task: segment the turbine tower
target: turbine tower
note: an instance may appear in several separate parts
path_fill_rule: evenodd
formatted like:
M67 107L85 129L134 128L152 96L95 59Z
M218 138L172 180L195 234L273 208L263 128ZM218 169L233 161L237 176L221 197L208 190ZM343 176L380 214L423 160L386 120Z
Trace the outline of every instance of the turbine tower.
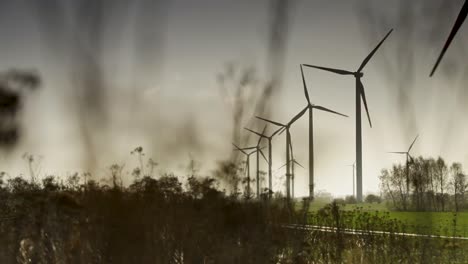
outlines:
M268 136L266 136L264 132L262 133L257 132L252 130L248 128L243 128L250 132L255 134L261 138L259 139L263 138L268 140L268 161L267 159L268 167L269 193L269 197L270 199L273 191L272 182L272 141L273 137L277 135L278 132L284 128L280 128L273 133L272 135Z
M431 72L430 77L432 77L433 76L445 54L452 42L457 33L463 24L465 20L468 15L468 0L465 0L465 2L461 10L453 27L444 46Z
M309 111L309 197L312 201L314 197L314 153L313 130L313 110L315 109L327 112L346 117L349 116L334 111L324 107L312 104L310 98L308 91L307 85L305 79L302 65L300 65L301 72L305 97L307 101L307 107Z
M356 162L355 161L352 165L348 165L348 167L352 167L352 173L353 171L352 175L353 189L353 197L357 197L355 195L355 166Z
M409 193L409 167L410 161L412 164L414 160L413 158L410 154L410 152L415 143L419 136L420 135L417 135L410 146L407 151L403 152L389 152L389 153L406 155L406 190L408 195Z
M305 66L335 73L341 75L350 75L355 77L356 83L355 93L356 93L355 99L356 109L356 151L357 185L357 198L358 202L362 202L363 195L362 194L362 142L361 107L361 100L364 105L367 115L369 122L371 128L372 125L366 99L364 87L361 79L364 75L362 71L367 64L387 38L391 34L393 30L392 28L383 39L379 43L376 47L364 60L356 72L353 72L345 70L329 68L305 64L303 65Z
M290 157L290 144L291 140L290 129L291 125L295 122L306 112L307 108L308 107L306 107L295 116L286 124L284 124L274 121L257 116L255 117L261 120L265 121L282 128L280 134L282 134L285 130L286 132L286 195L288 200L290 200L291 196L290 189L290 180L291 172L290 167L291 169L290 162L291 158Z

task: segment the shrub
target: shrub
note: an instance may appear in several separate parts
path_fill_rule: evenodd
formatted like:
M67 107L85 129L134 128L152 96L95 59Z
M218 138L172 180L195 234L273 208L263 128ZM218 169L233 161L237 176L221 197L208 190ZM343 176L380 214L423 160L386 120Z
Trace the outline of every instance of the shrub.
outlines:
M356 204L357 202L357 198L356 200L355 196L349 195L345 197L345 203L348 204Z
M382 199L380 197L373 194L370 194L365 197L365 202L368 203L381 203L382 201Z

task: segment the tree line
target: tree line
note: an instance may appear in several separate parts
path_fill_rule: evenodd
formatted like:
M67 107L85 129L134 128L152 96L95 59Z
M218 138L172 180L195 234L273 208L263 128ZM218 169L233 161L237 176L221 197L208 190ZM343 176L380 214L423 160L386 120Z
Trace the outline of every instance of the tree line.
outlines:
M395 164L389 169L383 169L379 177L380 181L380 189L384 198L389 202L394 209L401 210L432 211L460 211L468 209L468 202L467 198L468 186L467 176L461 164L456 162L449 165L442 157L434 158L425 158L420 156L409 161L408 166L400 164Z

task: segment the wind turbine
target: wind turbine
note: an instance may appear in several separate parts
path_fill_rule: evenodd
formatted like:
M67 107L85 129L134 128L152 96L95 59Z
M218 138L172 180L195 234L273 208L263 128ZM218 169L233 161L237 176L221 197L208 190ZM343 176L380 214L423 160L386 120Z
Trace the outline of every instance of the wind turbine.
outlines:
M388 152L390 153L397 154L401 154L406 155L406 183L407 195L409 192L409 166L410 162L412 163L414 159L413 158L410 154L410 152L412 148L419 136L418 134L406 152Z
M256 190L257 198L261 197L260 196L260 168L259 161L260 153L267 163L269 163L269 162L262 151L262 150L260 147L260 145L262 137L259 137L256 147L256 163L257 167L256 176ZM265 133L267 126L266 124L262 132L262 134Z
M362 203L362 138L361 115L361 99L363 103L367 114L369 122L371 128L372 125L366 99L364 87L361 79L364 75L362 71L376 52L392 32L393 30L392 28L387 34L364 60L356 72L353 72L345 70L329 68L305 64L303 65L305 66L322 70L327 71L341 75L350 75L355 77L356 83L356 95L355 99L356 107L356 154L357 176L357 200Z
M277 126L282 127L280 134L286 131L286 193L288 201L291 197L290 188L290 178L291 174L290 167L290 144L291 140L290 129L291 125L299 119L305 112L308 108L306 107L295 116L286 124L281 123L267 119L257 116L255 117L257 118L264 121L268 122Z
M250 197L250 157L251 155L257 152L256 147L241 148L236 145L233 142L233 146L236 148L235 150L239 151L245 155L246 157L246 161L247 179L247 197L251 198ZM248 153L246 150L250 150L252 149L256 149L253 151Z
M452 42L457 33L463 24L465 20L468 15L468 0L465 0L465 2L450 33L446 42L431 72L430 77L432 77L433 76L445 54Z
M309 95L307 85L305 79L302 65L300 65L301 72L305 97L307 101L307 107L309 111L309 198L312 200L314 197L314 154L313 131L313 110L315 109L347 117L349 116L334 111L324 107L312 104Z
M292 184L292 198L294 198L294 186L295 188L294 182L295 174L294 169L295 165L297 165L302 168L305 169L296 159L292 159L290 160L291 168ZM285 162L285 164L278 168L277 170L279 170L286 166L287 165Z
M295 196L295 164L299 165L300 167L304 168L300 163L295 160L293 150L292 140L290 140L290 145L289 143L291 154L291 162L290 160L291 168L291 181L292 197L294 200Z
M272 141L273 137L277 135L277 133L281 131L284 128L280 128L273 133L272 135L268 136L265 135L265 131L262 132L264 133L260 133L252 130L248 128L243 128L250 132L255 134L260 137L261 140L263 138L268 140L268 151L269 149L268 156L268 161L267 161L269 168L268 167L269 187L269 197L271 197L272 189L273 191L272 182Z

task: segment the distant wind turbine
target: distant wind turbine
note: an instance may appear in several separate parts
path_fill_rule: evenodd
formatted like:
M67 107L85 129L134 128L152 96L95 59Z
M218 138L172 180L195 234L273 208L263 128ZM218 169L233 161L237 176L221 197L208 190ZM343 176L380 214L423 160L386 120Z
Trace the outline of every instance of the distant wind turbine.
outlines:
M292 198L294 198L294 196L295 190L294 192L295 187L294 183L295 175L295 165L297 165L302 168L305 169L296 159L292 158L290 161L291 167L291 183L292 191L291 189L292 194ZM279 170L286 166L287 164L286 162L285 164L278 168L277 170Z
M363 198L362 191L362 138L361 115L361 99L364 105L367 115L369 122L371 128L372 125L366 99L364 87L361 79L364 75L362 71L367 64L387 38L392 33L393 29L391 29L383 39L379 43L374 49L364 60L356 72L353 72L345 70L329 68L311 65L307 64L302 64L305 66L327 71L341 75L351 75L355 77L356 81L356 96L355 100L356 104L356 154L357 176L357 200L361 203Z
M291 175L290 166L290 144L291 140L290 129L291 125L295 122L306 112L308 108L306 107L290 120L287 124L283 124L278 122L267 119L257 116L255 117L257 118L283 128L280 133L280 134L286 131L286 194L288 201L291 197L290 188L290 179Z
M415 143L419 136L418 134L406 152L388 152L390 153L397 154L401 154L406 155L406 183L407 195L409 192L409 167L410 161L412 164L414 160L413 158L410 154L410 152Z
M291 162L290 160L291 168L291 187L292 197L294 200L295 196L295 166L296 164L303 168L304 168L299 162L298 163L294 157L293 147L292 140L290 140Z
M267 162L269 167L268 169L269 187L269 196L270 198L273 190L272 181L272 141L273 137L277 135L283 128L280 128L275 131L272 135L268 136L265 135L265 131L262 132L264 133L260 133L252 130L248 128L244 128L248 131L255 134L260 137L261 140L263 138L268 140L268 158Z
M448 49L457 33L463 24L465 20L468 15L468 0L465 0L465 2L450 33L446 42L431 72L430 77L432 77L437 69L446 52Z
M256 194L258 199L260 196L260 163L259 165L260 153L267 163L269 163L268 159L267 159L262 151L262 148L260 148L260 145L262 137L259 137L256 147L256 163L257 167L256 176ZM266 130L267 126L266 124L262 132L262 134L264 134Z
M247 180L247 197L249 197L249 199L251 194L250 181L250 156L255 153L257 152L256 147L241 148L236 145L233 142L233 146L236 148L235 150L239 151L245 155L246 157L246 162ZM250 149L255 149L254 151L250 152L246 152L246 150L252 150Z
M347 117L349 116L334 111L324 107L312 104L310 98L308 91L307 85L305 79L302 65L300 65L301 72L305 97L307 101L307 107L309 111L309 198L312 199L314 198L314 154L313 131L313 110L315 109Z

